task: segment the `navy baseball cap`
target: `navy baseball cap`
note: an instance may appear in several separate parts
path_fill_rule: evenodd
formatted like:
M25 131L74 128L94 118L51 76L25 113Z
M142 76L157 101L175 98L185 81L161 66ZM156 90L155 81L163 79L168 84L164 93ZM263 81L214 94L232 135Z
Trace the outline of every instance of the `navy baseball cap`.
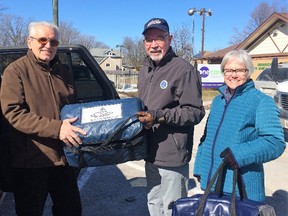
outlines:
M149 20L144 26L144 32L143 30L142 34L145 34L146 31L152 28L156 28L169 33L169 26L166 20L161 18L153 18Z

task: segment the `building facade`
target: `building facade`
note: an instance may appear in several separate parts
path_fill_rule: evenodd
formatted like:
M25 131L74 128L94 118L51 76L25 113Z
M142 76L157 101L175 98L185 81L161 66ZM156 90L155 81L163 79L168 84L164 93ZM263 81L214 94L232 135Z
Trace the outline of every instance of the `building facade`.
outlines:
M244 49L248 51L252 58L255 69L251 77L252 79L256 79L256 78L266 67L270 66L273 58L278 58L278 63L288 63L288 13L274 13L253 32L243 41L240 44L234 45L219 51L205 55L204 56L204 60L209 64L220 64L224 55L228 52L232 50L239 49Z

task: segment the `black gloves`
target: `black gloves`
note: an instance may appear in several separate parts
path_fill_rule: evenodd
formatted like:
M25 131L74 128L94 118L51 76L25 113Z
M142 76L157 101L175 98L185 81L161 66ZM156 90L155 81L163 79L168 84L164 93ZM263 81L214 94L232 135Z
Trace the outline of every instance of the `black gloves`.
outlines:
M232 169L236 169L240 167L239 166L230 148L226 148L222 153L221 151L220 157L223 158L224 161L226 165L230 166Z

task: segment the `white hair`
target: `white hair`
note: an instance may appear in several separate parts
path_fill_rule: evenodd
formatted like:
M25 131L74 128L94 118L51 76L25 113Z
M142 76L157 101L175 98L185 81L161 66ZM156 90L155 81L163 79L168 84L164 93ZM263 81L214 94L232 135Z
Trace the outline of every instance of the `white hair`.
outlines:
M225 66L228 60L232 58L236 60L238 62L245 65L248 70L248 74L249 76L253 73L254 69L254 67L251 56L248 53L248 52L242 49L238 49L240 50L234 50L229 52L223 57L222 62L220 67L222 72L223 72Z
M28 27L29 35L29 37L34 35L37 30L37 27L41 26L45 26L50 28L54 30L55 32L56 37L59 41L59 28L54 24L49 22L43 21L39 21L41 22L31 22Z

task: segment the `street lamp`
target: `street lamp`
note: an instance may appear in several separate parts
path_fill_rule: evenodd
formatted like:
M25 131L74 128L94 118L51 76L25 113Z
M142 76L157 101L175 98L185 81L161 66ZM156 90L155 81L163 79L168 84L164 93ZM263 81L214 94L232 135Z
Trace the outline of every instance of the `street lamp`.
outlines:
M209 8L207 12L205 8L201 8L200 10L196 10L196 8L190 8L188 11L188 15L190 16L194 15L195 11L196 12L201 16L202 16L202 38L201 55L201 63L203 63L204 49L204 40L205 24L205 15L210 16L212 16L212 10L210 9ZM194 29L192 30L194 31ZM194 34L194 32L192 33Z

